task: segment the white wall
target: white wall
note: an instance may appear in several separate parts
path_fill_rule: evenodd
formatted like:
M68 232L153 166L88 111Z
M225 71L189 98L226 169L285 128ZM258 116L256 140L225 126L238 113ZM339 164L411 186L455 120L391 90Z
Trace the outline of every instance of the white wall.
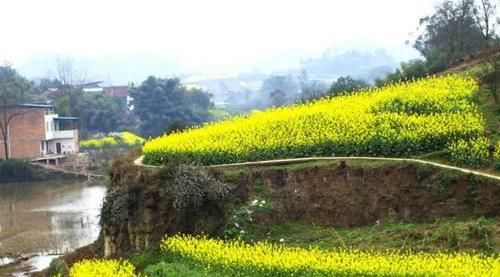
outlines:
M54 120L55 117L59 117L58 116L57 114L47 114L49 115L45 115L45 123L44 127L46 136L45 137L46 140L51 139L54 137L54 133L56 128Z
M48 152L54 154L58 153L57 152L56 143L61 143L61 154L70 153L77 153L78 151L77 139L71 138L67 139L55 139L48 141Z

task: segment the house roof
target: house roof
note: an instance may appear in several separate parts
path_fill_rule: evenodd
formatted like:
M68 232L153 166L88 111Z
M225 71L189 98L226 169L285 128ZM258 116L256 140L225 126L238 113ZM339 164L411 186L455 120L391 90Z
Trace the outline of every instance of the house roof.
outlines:
M65 116L61 117L55 117L52 119L57 120L76 120L80 118L78 117L74 117L68 116L64 117Z
M17 106L28 108L54 108L54 106L50 104L34 103L26 103L22 104L18 104Z
M47 97L52 95L53 94L58 93L60 92L58 88L48 88L48 89L41 93L40 95L43 97Z
M101 81L95 81L97 82L92 82L86 83L81 85L82 88L98 88L102 87L99 85L103 82Z

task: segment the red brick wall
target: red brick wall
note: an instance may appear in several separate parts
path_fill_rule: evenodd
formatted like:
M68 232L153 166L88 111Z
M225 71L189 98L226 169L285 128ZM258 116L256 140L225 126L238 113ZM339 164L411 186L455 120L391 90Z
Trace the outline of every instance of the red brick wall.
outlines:
M9 130L10 130L10 150L11 158L18 158L22 159L33 158L41 155L41 141L45 139L45 109L29 108L21 110L24 114L14 118L11 122ZM0 158L5 159L5 154L2 135L0 133Z
M117 86L115 87L108 87L104 88L104 91L107 96L123 97L127 97L128 95L128 86Z

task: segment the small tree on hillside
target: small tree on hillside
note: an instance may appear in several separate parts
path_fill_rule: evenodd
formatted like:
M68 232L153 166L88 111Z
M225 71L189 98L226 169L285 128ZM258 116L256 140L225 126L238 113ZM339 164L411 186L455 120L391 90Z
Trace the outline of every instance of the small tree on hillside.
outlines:
M500 19L496 17L496 5L489 0L478 0L478 2L475 6L473 11L475 16L476 22L481 32L482 37L484 42L486 46L490 46L491 42L495 37L495 32L496 22Z
M9 126L15 118L27 113L28 111L19 107L18 105L25 102L33 100L33 88L31 82L17 73L9 64L0 67L0 137L3 141L3 145L6 159L9 159L10 155L9 150Z

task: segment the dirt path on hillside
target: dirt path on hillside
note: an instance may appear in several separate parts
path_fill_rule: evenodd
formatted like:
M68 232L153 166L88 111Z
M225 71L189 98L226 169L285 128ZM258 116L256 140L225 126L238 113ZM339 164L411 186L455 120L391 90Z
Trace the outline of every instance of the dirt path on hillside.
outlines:
M444 71L437 74L438 75L442 75L456 73L467 69L477 65L485 62L500 55L500 47L496 47L479 53L472 54L462 58L461 62L449 68Z
M408 162L429 165L437 167L446 169L459 171L467 174L471 174L488 178L500 181L500 176L495 175L486 173L479 171L458 167L435 162L425 160L409 158L395 158L373 157L311 157L307 158L298 158L282 159L262 161L215 165L209 166L207 167L214 168L242 166L267 165L275 165L295 163L315 161L347 160L354 160L377 161L389 161ZM143 164L143 155L134 161L135 165L144 167L153 168L161 168L161 166L157 166L147 165Z

